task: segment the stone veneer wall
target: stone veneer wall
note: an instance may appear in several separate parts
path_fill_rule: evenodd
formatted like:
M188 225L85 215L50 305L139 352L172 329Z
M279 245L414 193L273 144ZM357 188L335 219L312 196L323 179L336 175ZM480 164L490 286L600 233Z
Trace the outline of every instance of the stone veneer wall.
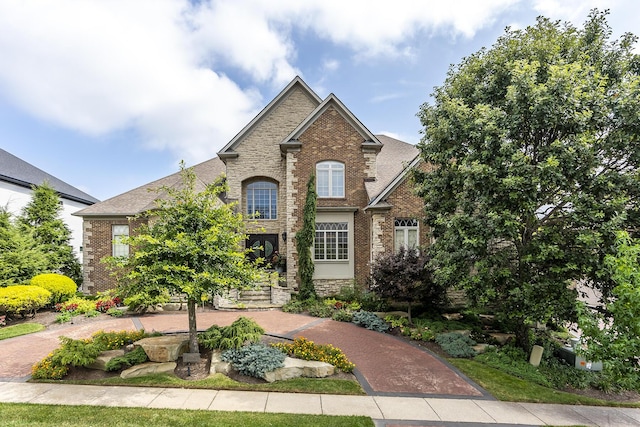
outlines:
M130 235L135 234L135 229L147 221L141 219L129 221L127 218L122 217L120 218L90 219L85 218L84 222L83 245L85 249L83 261L83 280L82 291L94 295L98 292L103 292L107 290L112 289L116 286L115 279L111 276L105 264L100 261L104 258L112 255L112 225L130 225Z

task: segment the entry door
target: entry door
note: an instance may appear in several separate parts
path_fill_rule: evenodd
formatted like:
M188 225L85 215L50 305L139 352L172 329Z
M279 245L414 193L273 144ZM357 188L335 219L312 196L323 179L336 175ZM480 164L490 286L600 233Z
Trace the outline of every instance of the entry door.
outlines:
M249 234L247 241L247 248L252 248L253 250L249 254L249 258L254 261L256 258L261 257L267 262L269 262L273 256L274 252L278 251L278 234Z

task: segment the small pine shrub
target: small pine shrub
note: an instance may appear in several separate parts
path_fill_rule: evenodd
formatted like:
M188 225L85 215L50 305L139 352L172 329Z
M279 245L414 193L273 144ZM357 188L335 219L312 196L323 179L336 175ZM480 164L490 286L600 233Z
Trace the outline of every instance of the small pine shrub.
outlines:
M147 355L142 347L136 347L135 349L129 352L122 356L113 358L107 363L105 367L107 371L117 371L121 370L126 369L132 366L143 363L149 360Z
M60 365L66 365L86 367L95 361L102 350L90 339L77 340L62 336L60 339L62 346L53 352L53 361Z
M348 309L338 309L340 310L335 310L332 315L331 318L336 321L347 322L352 322L353 318L353 311L352 311Z
M247 343L254 343L258 342L265 331L254 320L241 316L229 326L221 327L213 325L204 332L198 335L199 344L210 350L217 349L238 349Z
M251 345L235 349L229 349L223 352L221 356L222 360L231 363L234 368L242 374L258 378L264 378L265 374L283 366L284 360L286 356L278 349L260 344L251 344Z
M471 347L477 344L469 337L456 333L444 333L436 335L435 339L442 349L452 357L462 358L475 357L476 351Z
M51 297L51 293L47 290L41 287L28 285L12 285L14 286L0 287L0 313L5 313L11 317L18 315L24 317L28 315L34 316L37 311L48 303Z
M48 304L54 305L58 303L63 302L73 297L77 290L77 284L70 278L63 275L52 273L42 274L36 276L31 279L30 284L33 286L38 286L47 290L52 293Z
M344 372L352 372L355 367L353 363L349 361L345 354L339 349L329 344L325 345L319 345L303 337L295 338L294 343L275 343L271 345L288 355L292 357L304 360L317 361L328 363L334 366Z
M374 313L366 311L359 311L354 313L352 322L367 329L376 331L381 332L385 332L389 329L389 325L385 322L378 316Z

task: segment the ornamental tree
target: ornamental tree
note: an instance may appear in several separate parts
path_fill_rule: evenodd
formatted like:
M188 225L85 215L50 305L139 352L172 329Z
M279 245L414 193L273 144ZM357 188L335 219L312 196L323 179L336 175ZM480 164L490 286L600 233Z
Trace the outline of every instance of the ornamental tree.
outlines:
M432 250L436 281L465 288L471 301L479 305L491 304L516 333L517 345L528 350L531 323L573 318L576 293L571 284L580 279L608 294L613 284L603 266L604 257L614 251L615 230L636 228L639 224L640 100L640 58L634 52L636 37L628 33L613 41L605 12L592 11L583 28L539 17L535 25L522 30L508 29L491 48L478 51L450 69L444 84L434 90L432 103L425 103L418 114L424 127L424 136L419 145L422 157L432 165L432 172L416 172L419 194L424 198L426 220L436 238Z
M317 194L315 188L315 176L312 174L308 180L306 198L303 213L303 221L301 230L296 233L296 249L298 253L298 272L300 283L299 294L299 298L303 300L317 297L313 281L313 276L315 269L311 252L315 235L316 206L317 202Z
M242 215L234 212L235 204L223 204L219 197L228 189L222 178L206 186L196 178L195 173L181 165L181 186L161 187L158 191L164 195L156 201L156 208L144 214L148 223L137 228L131 237L123 239L131 248L130 257L108 258L118 277L118 291L125 297L142 293L154 295L168 290L172 295L186 295L189 321L189 352L198 353L196 314L197 304L212 295L222 293L231 289L253 287L261 278L261 271L245 256L247 252L242 250L246 236L243 231L245 226Z
M70 244L71 232L69 228L60 217L61 206L59 197L55 189L46 182L33 188L33 193L30 201L23 209L18 221L24 230L31 233L36 241L47 255L48 259L47 268L48 272L58 272L69 277L77 284L81 284L82 280L81 266Z

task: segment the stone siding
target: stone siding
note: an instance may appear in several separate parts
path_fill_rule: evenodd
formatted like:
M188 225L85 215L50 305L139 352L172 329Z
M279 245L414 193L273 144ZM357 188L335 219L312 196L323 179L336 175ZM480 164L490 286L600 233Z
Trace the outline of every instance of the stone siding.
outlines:
M339 294L342 288L353 289L354 285L353 280L345 279L337 279L333 280L325 279L318 279L314 281L315 290L317 294L321 297L333 296Z

